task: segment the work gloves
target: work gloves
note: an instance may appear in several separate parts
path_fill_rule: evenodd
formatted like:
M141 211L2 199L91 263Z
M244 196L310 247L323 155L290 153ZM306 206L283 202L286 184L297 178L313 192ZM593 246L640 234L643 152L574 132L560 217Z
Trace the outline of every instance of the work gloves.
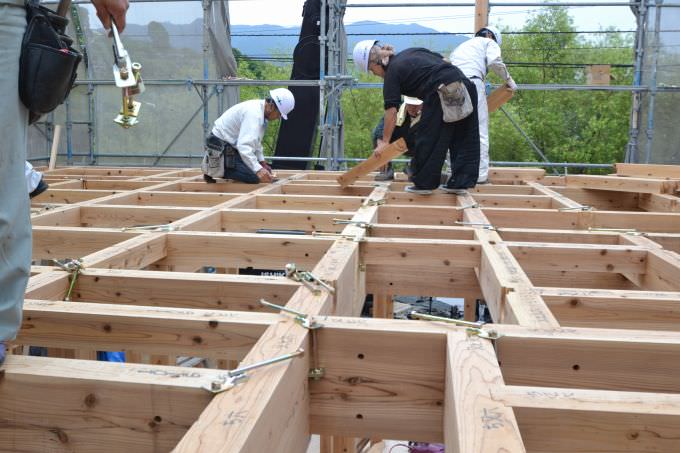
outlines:
M506 81L507 86L514 92L515 91L518 89L517 85L511 76Z

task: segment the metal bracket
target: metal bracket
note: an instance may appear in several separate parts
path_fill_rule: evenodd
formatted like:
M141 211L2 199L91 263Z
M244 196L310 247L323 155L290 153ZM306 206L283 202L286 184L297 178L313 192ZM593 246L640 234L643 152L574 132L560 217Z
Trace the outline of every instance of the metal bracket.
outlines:
M493 341L503 337L503 335L494 330L486 330L479 328L467 328L466 333L470 336L476 336Z
M430 321L436 321L448 323L471 328L479 329L485 324L482 322L474 322L457 319L448 318L437 316L421 313L414 311L410 311L409 315L414 318Z
M298 351L255 363L229 371L218 380L214 380L208 385L201 387L204 389L214 394L222 393L232 388L239 383L248 379L247 372L252 370L284 361L304 354L304 349L298 349Z
M381 199L375 200L369 199L366 203L365 205L368 206L378 206L386 204L386 200L385 199Z
M310 368L308 374L308 378L317 381L321 379L322 379L325 374L325 368L320 367L318 368Z
M125 227L121 228L121 231L141 231L162 232L170 232L179 229L173 225L169 224L161 224L159 225L142 225L129 227Z
M297 270L295 263L288 263L285 267L285 271L286 277L292 280L303 284L315 294L320 294L319 286L324 288L331 294L335 294L335 289L327 283L308 271Z
M294 315L295 322L305 328L309 330L315 330L323 326L310 318L308 314L303 313L286 307L271 303L263 299L260 299L260 304L272 308Z
M72 259L63 261L55 260L51 261L62 270L69 273L70 282L69 287L65 296L64 301L71 301L71 295L75 286L75 284L79 275L85 267L83 262L79 259Z
M474 203L466 205L458 206L457 205L456 210L462 210L474 208L480 208L481 206L479 203L475 202Z
M497 228L490 224L478 222L477 222L456 221L455 223L459 225L468 226L475 226L479 227L483 229L494 231L498 231Z

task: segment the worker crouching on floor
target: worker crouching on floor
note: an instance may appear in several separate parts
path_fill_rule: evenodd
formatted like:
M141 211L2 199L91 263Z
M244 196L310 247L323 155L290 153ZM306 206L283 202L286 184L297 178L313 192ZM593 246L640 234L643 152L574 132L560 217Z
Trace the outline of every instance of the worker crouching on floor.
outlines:
M401 102L401 94L424 100L421 124L416 138L411 180L415 184L404 189L409 192L428 195L440 184L441 172L447 151L450 149L453 173L447 184L439 187L447 193L464 193L466 189L475 186L478 176L480 151L477 112L477 93L474 84L456 67L445 61L442 56L423 48L408 48L396 54L390 45L377 45L377 41L368 40L357 43L353 52L354 62L361 71L369 71L384 79L383 92L385 113L384 120L383 144L376 147L374 154L379 155L390 140L396 124L397 110Z
M269 91L270 96L263 100L259 99L246 101L233 106L220 116L215 122L210 136L206 138L205 148L206 152L201 167L204 174L204 180L209 183L216 183L215 178L230 179L250 184L274 182L274 178L271 168L264 159L262 141L268 122L281 118L285 120L294 107L295 103L293 94L284 87Z
M400 138L404 138L408 149L404 155L412 158L415 147L415 141L420 123L423 101L417 98L405 96L404 101L398 109L397 117L394 131L391 136L390 142L394 142ZM381 117L380 121L373 131L372 138L372 142L374 149L380 144L383 144L384 117ZM375 178L376 181L386 181L394 179L394 171L391 162L385 166ZM407 166L405 171L410 177L411 173L410 166Z

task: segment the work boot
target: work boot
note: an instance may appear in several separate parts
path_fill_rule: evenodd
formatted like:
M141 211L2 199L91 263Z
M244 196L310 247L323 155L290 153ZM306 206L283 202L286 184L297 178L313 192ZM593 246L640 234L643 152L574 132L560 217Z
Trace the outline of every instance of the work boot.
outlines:
M377 181L389 181L394 180L394 171L392 166L390 165L389 164L385 170L380 172L375 176L374 180Z
M204 173L203 178L206 183L212 184L216 183L216 180L210 176L205 174Z
M31 199L41 194L46 191L49 187L49 185L45 182L43 178L42 177L37 186L29 195Z
M411 186L406 186L404 190L407 192L422 195L430 195L433 193L432 190L419 188L417 186L413 185Z
M439 189L446 193L450 194L461 195L465 195L468 193L466 189L456 188L451 188L445 185L441 185L440 184Z

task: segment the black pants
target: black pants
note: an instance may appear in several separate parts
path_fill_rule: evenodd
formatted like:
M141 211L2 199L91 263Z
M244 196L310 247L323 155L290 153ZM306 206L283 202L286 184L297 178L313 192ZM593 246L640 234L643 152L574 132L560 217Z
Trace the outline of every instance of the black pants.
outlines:
M416 141L414 157L412 161L413 176L410 178L418 189L435 189L439 184L447 150L451 153L452 175L447 184L449 188L465 189L475 187L479 171L480 153L479 130L477 111L477 92L473 83L465 78L464 82L470 95L474 110L469 116L460 121L453 123L445 123L442 118L443 114L439 96L436 89L432 89L429 95L424 99L423 110Z

